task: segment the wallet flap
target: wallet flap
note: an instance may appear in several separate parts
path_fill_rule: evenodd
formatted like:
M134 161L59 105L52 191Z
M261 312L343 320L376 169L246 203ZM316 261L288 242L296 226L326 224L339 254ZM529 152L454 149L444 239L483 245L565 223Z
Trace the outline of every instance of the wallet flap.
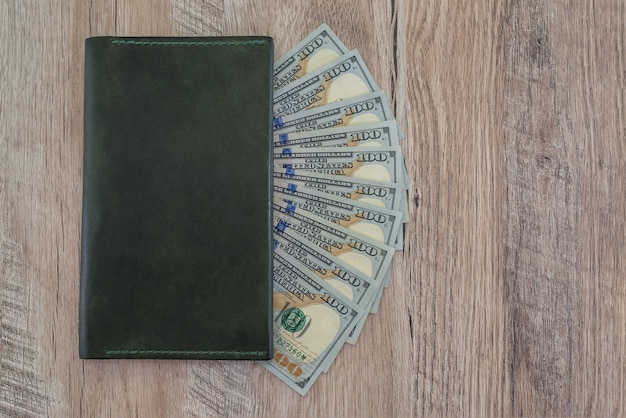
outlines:
M83 209L81 263L80 330L80 358L177 358L266 359L271 357L271 208L271 83L273 48L271 37L190 38L123 38L99 37L86 40L85 68Z

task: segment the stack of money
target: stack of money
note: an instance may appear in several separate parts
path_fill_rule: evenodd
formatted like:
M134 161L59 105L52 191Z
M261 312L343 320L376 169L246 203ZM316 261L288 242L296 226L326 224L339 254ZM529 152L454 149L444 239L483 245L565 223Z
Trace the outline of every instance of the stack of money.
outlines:
M274 357L264 364L268 369L303 396L322 372L326 372L345 343L356 344L368 314L377 312L383 291L388 284L392 257L403 245L403 223L409 221L406 191L408 183L400 145L403 136L389 108L386 96L374 80L358 51L348 49L325 23L275 62L273 83L274 143L273 223L274 227L273 294L273 323Z

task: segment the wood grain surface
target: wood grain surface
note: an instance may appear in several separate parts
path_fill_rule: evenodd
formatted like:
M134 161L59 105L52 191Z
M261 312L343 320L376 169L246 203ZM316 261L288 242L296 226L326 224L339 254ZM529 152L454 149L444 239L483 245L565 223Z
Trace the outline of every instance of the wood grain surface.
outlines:
M88 0L2 0L0 12L0 416L113 417L240 416L244 415L346 417L383 416L625 416L626 410L626 4L622 1L517 1L377 0L358 2L299 0L276 3L266 0ZM345 347L327 375L321 377L308 395L302 398L255 362L179 361L79 361L77 340L82 169L82 117L84 38L95 35L271 35L275 40L277 57L321 23L326 21L350 48L358 48L378 83L387 93L406 137L404 151L411 180L410 221L405 231L405 249L394 258L392 277L378 314L370 317L358 345Z

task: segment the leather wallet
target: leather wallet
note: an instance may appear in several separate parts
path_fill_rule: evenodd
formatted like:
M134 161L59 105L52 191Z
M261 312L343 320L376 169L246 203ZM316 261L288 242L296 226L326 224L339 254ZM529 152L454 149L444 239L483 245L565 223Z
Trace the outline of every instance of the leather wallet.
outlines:
M269 359L272 353L271 288L272 247L271 230L271 89L273 42L269 37L170 38L132 38L98 37L85 40L84 140L79 347L80 358Z

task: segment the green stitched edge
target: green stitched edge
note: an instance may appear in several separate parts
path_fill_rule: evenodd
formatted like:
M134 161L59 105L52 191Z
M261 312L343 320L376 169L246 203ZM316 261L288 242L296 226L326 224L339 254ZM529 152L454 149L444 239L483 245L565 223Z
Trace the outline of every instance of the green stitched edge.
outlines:
M187 350L107 350L104 352L108 355L127 354L179 354L194 355L203 354L214 355L224 354L245 355L262 355L264 356L268 353L265 351L237 351L215 350L197 350L193 351Z
M235 41L146 41L134 40L116 39L109 41L113 44L147 45L180 45L184 46L203 45L215 45L219 46L230 45L245 45L260 44L264 44L267 42L264 40L257 40Z

